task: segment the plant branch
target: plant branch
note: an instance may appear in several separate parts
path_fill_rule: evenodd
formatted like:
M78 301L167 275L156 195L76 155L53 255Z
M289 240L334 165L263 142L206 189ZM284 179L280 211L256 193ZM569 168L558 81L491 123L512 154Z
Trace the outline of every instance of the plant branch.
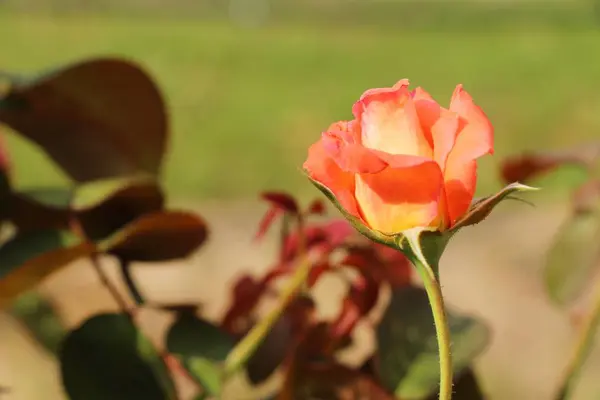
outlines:
M293 275L280 295L280 300L275 308L272 310L249 331L228 355L224 364L224 374L226 378L230 376L246 364L248 360L254 353L257 348L276 322L285 311L296 295L302 288L307 279L313 263L305 256L302 261L297 267Z
M100 262L98 253L93 253L90 257L93 266L100 280L104 287L108 290L115 301L123 313L125 313L131 317L133 316L134 312L128 306L126 301L117 288L110 280L108 276L104 271Z
M228 355L224 363L224 367L223 371L225 380L245 365L248 360L254 353L265 337L299 292L306 289L305 287L311 268L313 264L307 254L306 243L304 232L303 218L300 214L297 221L298 242L298 256L300 260L292 276L280 296L280 300L275 308L268 313L264 318L255 325L252 328L232 350Z
M594 300L592 308L584 320L576 343L574 347L572 356L567 366L563 381L557 396L557 400L566 400L572 398L582 371L592 349L600 321L600 280L596 284Z
M124 281L128 289L131 296L134 300L137 306L142 306L145 304L145 300L138 287L131 273L129 262L128 260L119 257L118 259L120 271Z

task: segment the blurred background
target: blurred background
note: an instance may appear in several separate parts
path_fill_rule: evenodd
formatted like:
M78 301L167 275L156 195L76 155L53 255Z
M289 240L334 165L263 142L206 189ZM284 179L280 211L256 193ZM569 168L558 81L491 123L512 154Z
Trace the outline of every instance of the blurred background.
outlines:
M138 271L149 298L165 300L189 299L203 303L208 314L217 319L228 299L227 287L238 271L266 269L273 254L271 245L254 245L251 240L264 206L257 200L260 190L286 190L308 200L318 194L299 171L308 147L332 121L351 118L351 105L367 88L390 86L403 77L410 78L413 86L423 86L442 104L447 104L456 84L461 83L487 113L496 130L496 155L481 161L478 192L482 195L499 189L498 166L503 157L527 150L555 149L597 138L600 130L600 2L589 0L473 0L469 1L339 0L0 0L0 70L31 73L97 55L121 56L138 61L152 74L164 92L170 111L171 127L170 150L164 177L171 204L191 206L208 220L213 230L209 246L187 263ZM477 364L492 399L549 399L575 336L567 314L553 308L545 297L539 273L547 247L567 211L566 192L584 179L577 171L566 169L539 183L548 190L534 198L536 208L520 204L503 205L489 220L456 236L442 262L444 289L454 307L483 316L493 329L494 343ZM54 362L9 315L0 316L0 385L12 388L6 399L33 400L63 399ZM115 307L90 270L67 268L46 281L40 289L54 301L67 324L76 324L93 312ZM17 186L49 185L67 179L33 145L7 132ZM600 353L592 357L581 385L580 399L600 399L600 382L593 378L600 370ZM157 338L166 323L163 316L149 315L146 322ZM321 289L323 299L335 305L335 291Z

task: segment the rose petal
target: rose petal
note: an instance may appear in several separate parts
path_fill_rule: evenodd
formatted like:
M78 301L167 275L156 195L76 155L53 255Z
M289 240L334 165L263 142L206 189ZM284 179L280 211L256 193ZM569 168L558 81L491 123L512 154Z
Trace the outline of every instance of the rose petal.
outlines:
M344 137L341 132L324 132L321 141L329 157L331 157L343 171L354 173L376 173L387 167L387 163L377 156L375 152L358 144L351 142L348 137Z
M341 206L350 214L362 220L357 205L354 195L355 187L355 175L342 171L335 161L329 155L325 149L321 140L309 147L308 157L303 166L303 167L313 179L319 182L330 190L336 197Z
M438 163L443 172L446 168L447 158L455 146L457 135L459 131L459 118L457 114L444 109L440 109L440 117L433 125L431 129L434 145L434 158Z
M420 100L426 100L435 102L435 101L431 95L421 87L418 87L411 92L414 101L416 102Z
M477 170L476 159L484 155L493 153L493 127L485 114L479 107L475 105L470 95L462 89L462 85L458 85L453 94L449 110L456 112L460 117L458 132L455 143L447 159L444 173L447 204L451 224L453 224L469 209L476 187Z
M353 107L353 111L360 128L362 144L366 147L394 154L414 155L428 157L432 156L432 139L422 130L412 97L408 89L408 80L402 80L390 89L375 89L365 92L361 98Z
M476 188L477 172L477 165L475 159L465 163L455 163L449 162L445 174L446 208L447 206L450 221L449 225L452 226L469 210Z
M389 234L394 234L418 226L439 226L443 221L438 209L443 187L443 180L441 170L436 162L423 159L422 163L402 168L403 160L395 160L388 168L376 174L360 174L356 179L356 196L363 218L371 228ZM408 157L397 156L402 159Z
M458 131L459 125L459 118L457 114L443 108L429 97L429 99L422 93L415 93L415 97L420 95L421 99L415 98L415 105L422 130L430 135L433 141L433 157L444 171L447 158L454 145Z
M458 135L455 146L453 151L462 154L463 158L472 160L487 154L493 154L493 128L489 120L481 108L474 104L472 98L467 92L463 90L462 85L458 85L453 94L450 105L450 111L456 112L463 120L461 125L461 130Z

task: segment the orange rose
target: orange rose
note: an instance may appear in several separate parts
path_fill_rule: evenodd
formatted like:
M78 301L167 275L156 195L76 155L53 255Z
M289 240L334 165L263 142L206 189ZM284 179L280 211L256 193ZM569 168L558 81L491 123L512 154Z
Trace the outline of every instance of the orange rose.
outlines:
M342 208L369 228L387 234L395 234L417 226L442 231L450 228L469 210L476 186L476 158L493 153L493 128L483 111L475 105L470 95L459 84L455 89L448 109L442 107L421 87L410 92L408 80L403 79L391 88L367 90L353 106L354 120L334 123L310 149L304 167L311 178L331 191Z

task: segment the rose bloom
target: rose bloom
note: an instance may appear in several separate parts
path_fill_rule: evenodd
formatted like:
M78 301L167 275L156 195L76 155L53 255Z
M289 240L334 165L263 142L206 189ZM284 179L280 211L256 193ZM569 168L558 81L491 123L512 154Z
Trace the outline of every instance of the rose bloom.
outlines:
M442 231L452 227L469 209L474 195L477 173L477 158L493 152L493 128L483 111L475 105L470 95L459 84L455 89L448 109L442 107L421 87L409 91L409 80L403 79L391 88L372 89L365 92L352 108L355 120L333 123L319 141L311 146L304 167L311 178L330 190L344 209L371 229L387 234L393 234L417 227Z

